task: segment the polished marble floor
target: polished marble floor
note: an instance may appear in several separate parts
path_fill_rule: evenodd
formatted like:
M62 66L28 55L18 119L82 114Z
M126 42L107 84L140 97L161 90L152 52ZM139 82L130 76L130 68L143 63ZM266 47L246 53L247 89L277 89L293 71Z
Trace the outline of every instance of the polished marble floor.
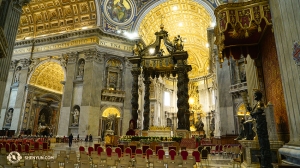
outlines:
M218 155L210 155L207 163L203 161L202 162L202 166L200 163L200 167L207 168L222 168L233 167L232 160L232 158L228 156ZM62 150L66 150L67 152L73 150L71 151L75 151L79 153L79 147L82 146L86 148L90 146L94 146L94 142L79 142L74 142L70 148L68 144L69 143L52 143L51 145L51 149L53 149L54 156ZM190 155L191 155L192 151L193 150L188 150ZM95 142L95 143L99 143L97 142ZM168 154L167 152L166 154ZM196 167L195 165L194 167Z

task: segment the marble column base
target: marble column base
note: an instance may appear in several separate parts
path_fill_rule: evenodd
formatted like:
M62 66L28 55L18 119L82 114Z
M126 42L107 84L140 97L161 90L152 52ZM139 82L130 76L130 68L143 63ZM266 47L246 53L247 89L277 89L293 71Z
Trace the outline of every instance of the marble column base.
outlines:
M238 142L242 145L242 149L243 155L244 160L241 166L243 168L259 168L260 166L260 164L258 158L257 159L256 155L260 155L260 149L259 142L254 140L239 140ZM282 147L283 143L283 141L270 141L270 145L272 156L272 163L281 162L281 158L279 154L278 153L278 149Z
M179 138L179 136L183 138L190 138L190 131L182 129L177 129L175 132L176 136L178 136Z
M279 153L284 156L285 156L285 159L281 161L288 164L293 164L299 166L300 166L300 148L299 146L295 146L285 145L283 147L279 149Z

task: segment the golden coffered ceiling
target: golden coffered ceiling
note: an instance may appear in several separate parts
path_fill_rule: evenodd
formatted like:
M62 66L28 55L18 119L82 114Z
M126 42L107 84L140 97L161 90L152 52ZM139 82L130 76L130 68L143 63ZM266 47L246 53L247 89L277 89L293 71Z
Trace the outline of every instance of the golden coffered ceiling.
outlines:
M32 0L29 4L22 8L23 14L21 15L19 27L18 29L17 40L21 40L25 38L30 38L38 36L44 36L44 35L61 33L67 31L77 30L81 29L85 27L92 27L96 26L96 9L94 0L36 0Z
M54 92L61 93L62 95L63 90L63 86L60 81L64 81L64 72L62 68L58 63L52 62L47 62L37 67L31 77L29 83L31 85L36 86L43 89L50 90Z
M161 23L163 23L165 30L169 32L170 41L176 36L179 35L185 40L184 47L185 50L188 51L189 57L188 62L193 68L189 75L190 78L195 78L201 76L206 75L207 71L209 55L209 50L206 45L207 45L207 28L210 27L212 19L209 14L204 7L195 2L191 0L170 0L156 7L148 13L141 23L139 30L139 34L146 44L147 45L151 44L156 39L154 33L160 30Z

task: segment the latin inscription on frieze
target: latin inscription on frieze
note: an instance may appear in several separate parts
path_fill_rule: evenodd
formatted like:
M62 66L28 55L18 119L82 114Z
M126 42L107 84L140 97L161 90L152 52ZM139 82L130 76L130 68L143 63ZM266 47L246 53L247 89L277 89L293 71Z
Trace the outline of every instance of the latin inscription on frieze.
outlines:
M91 38L87 38L72 40L67 42L51 44L50 45L36 46L33 51L34 52L41 52L59 49L68 48L70 47L83 45L90 44L100 44L98 45L107 47L131 52L133 48L132 46L108 41L101 40L97 37L89 37ZM27 47L25 48L15 49L14 52L14 54L28 53L31 52L31 47Z

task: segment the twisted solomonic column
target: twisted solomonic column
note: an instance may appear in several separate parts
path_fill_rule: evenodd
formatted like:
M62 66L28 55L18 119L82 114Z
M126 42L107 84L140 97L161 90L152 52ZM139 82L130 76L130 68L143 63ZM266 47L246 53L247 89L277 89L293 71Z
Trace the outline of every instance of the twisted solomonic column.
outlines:
M132 117L135 123L134 124L134 128L135 130L137 125L136 122L137 124L138 115L137 111L139 106L138 101L139 97L138 90L138 79L140 72L141 71L137 68L134 68L131 72L133 76L132 89L131 91L132 95L131 103L132 107Z
M144 83L145 87L144 104L144 119L143 123L144 129L142 130L148 130L149 128L149 121L150 105L150 86L151 82L149 76L150 75L146 72L144 72L144 80L145 78Z

